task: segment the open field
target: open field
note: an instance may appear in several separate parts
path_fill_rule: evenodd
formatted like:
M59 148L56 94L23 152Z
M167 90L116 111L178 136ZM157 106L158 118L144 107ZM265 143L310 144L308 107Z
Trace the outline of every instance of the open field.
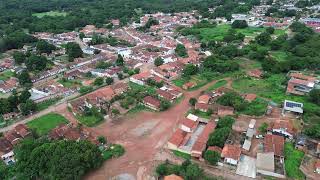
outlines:
M92 115L90 116L79 115L75 117L83 124L89 127L92 127L97 125L102 122L103 122L103 119L101 119L97 117Z
M217 82L213 85L208 88L207 91L211 91L226 85L227 83L227 81L225 80L221 80Z
M199 37L201 41L207 41L214 40L218 41L223 40L223 38L228 32L228 31L231 27L231 25L225 24L221 25L219 25L213 28L191 28L195 33L199 33ZM236 33L237 32L244 34L246 36L255 36L263 31L264 31L265 28L255 27L246 27L248 28L240 29L236 29ZM285 33L285 30L275 30L275 35L281 35Z
M61 115L59 114L53 113L49 113L49 114L42 116L33 120L28 123L27 124L28 127L35 130L37 134L41 136L46 134L52 129L61 124L65 124L69 121Z
M52 11L48 11L50 12L35 13L31 15L39 18L41 18L45 16L49 16L53 17L58 16L66 16L67 14L66 12Z

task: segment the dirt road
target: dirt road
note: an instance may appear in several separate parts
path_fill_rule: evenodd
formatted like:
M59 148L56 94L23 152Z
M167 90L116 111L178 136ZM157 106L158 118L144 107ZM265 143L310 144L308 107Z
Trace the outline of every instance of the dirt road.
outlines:
M171 136L178 125L179 120L183 119L189 107L188 102L190 98L199 96L201 92L205 90L216 82L216 80L199 89L191 92L184 92L184 99L178 104L166 111L157 113L151 112L143 112L125 117L119 120L110 122L106 122L96 127L90 129L93 131L107 137L109 141L121 144L125 147L126 152L122 157L105 162L101 168L89 174L85 179L99 180L103 180L122 174L127 173L137 177L137 179L147 179L148 175L153 175L154 168L156 164L156 160L158 159L157 155L161 152L167 141Z

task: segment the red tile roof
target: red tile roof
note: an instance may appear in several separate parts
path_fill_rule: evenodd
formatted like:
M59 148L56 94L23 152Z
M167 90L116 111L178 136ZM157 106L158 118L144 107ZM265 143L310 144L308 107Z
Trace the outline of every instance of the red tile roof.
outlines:
M205 127L201 134L199 136L192 148L192 151L203 153L201 152L206 148L206 144L208 140L209 136L214 130L216 126L216 123L214 121L210 121Z
M310 81L314 81L317 79L314 77L305 75L301 73L292 73L288 76L298 79L300 79Z
M188 133L184 131L179 128L180 129L177 129L173 135L171 137L168 142L177 146L178 147L180 146L184 139L187 134Z
M252 70L247 73L248 75L253 77L260 78L262 76L263 72L259 69L255 69L253 70Z
M193 121L186 118L184 118L181 122L181 124L189 128L193 129L197 126L198 122L197 121Z
M22 137L24 138L25 137L29 135L30 134L30 130L29 132L28 127L24 124L19 124L14 128L17 133Z
M209 105L207 104L200 103L196 103L195 105L195 109L203 110L207 111L209 109Z
M244 99L250 102L256 99L257 97L257 95L255 94L245 94L244 97Z
M264 139L264 151L267 152L275 152L273 153L277 156L283 156L284 143L285 141L283 137L281 136L269 134L267 134Z
M156 91L159 96L169 101L172 101L174 99L174 95L173 95L170 93L166 91L160 89L156 89L158 90Z
M230 158L235 160L239 160L241 153L241 148L237 146L228 144L226 144L223 148L221 155L222 157L226 158Z
M144 96L143 102L151 105L155 107L160 108L161 102L157 99L151 96L146 96L145 98Z
M290 120L277 120L273 123L273 127L271 128L276 129L284 129L291 134L295 133L294 132L293 124L292 124Z
M172 175L166 176L165 175L164 180L183 180L183 178L174 174L170 174Z
M4 153L6 153L10 152L13 148L13 146L11 144L6 138L2 137L0 139L0 151Z
M205 94L200 96L199 95L198 102L199 103L203 103L208 104L211 97L209 95Z

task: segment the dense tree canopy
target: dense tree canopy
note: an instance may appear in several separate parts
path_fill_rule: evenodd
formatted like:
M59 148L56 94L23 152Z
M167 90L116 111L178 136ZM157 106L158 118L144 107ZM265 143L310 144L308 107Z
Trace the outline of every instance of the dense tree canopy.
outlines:
M101 154L101 152L98 147L86 141L65 141L65 140L49 142L45 140L38 140L26 139L18 145L15 151L15 158L17 159L16 168L16 172L17 178L30 179L79 179L87 172L92 169L100 167L103 161Z
M79 45L79 44L71 42L69 42L68 44L67 42L66 49L66 53L68 54L69 60L69 61L73 61L74 59L75 58L82 57L83 52L82 51L82 50Z

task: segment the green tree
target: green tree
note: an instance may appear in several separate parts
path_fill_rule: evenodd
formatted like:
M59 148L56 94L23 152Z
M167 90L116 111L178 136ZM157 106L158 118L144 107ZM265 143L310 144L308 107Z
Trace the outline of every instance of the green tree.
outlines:
M258 36L257 35L255 39L257 43L264 46L268 44L271 40L271 38L270 34L266 32L264 32L260 33Z
M169 101L165 100L161 100L160 107L160 111L164 111L170 108L171 105Z
M124 66L124 61L123 57L119 54L118 53L118 57L116 61L116 65L119 66Z
M94 82L92 83L97 86L101 86L104 82L104 79L101 77L97 77L99 78L96 78Z
M230 132L231 132L231 129L227 127L223 127L225 128L220 128L216 129L213 133L210 134L207 144L209 145L207 146L218 146L222 148L224 145L224 144L228 137Z
M197 180L202 178L203 176L203 170L196 164L192 164L188 165L186 169L186 173L185 175L186 179L191 180Z
M79 37L82 41L84 37L85 39L85 34L82 32L79 33Z
M31 71L41 71L45 69L47 65L48 60L47 59L45 56L41 56L35 55L32 54L30 57L29 56L25 62L25 64L28 70Z
M309 94L309 99L316 104L320 105L320 89L313 89Z
M104 144L106 144L107 141L105 137L103 136L98 136L97 141L98 139L99 143Z
M189 103L191 106L195 106L196 102L197 104L197 99L195 98L191 98L189 99Z
M106 69L112 66L112 64L108 62L101 61L96 64L96 68L101 69Z
M264 123L261 124L258 129L260 133L264 134L267 133L268 125L268 124L264 122Z
M27 115L35 111L37 107L36 105L37 104L32 101L33 100L28 99L25 103L21 103L20 106L20 110L23 115Z
M218 123L217 124L217 128L221 128L226 127L231 128L233 124L235 121L235 119L230 116L226 116L224 117L219 119Z
M275 31L276 30L272 27L268 27L267 29L266 27L266 32L270 34L273 34Z
M235 20L232 24L232 28L241 28L242 29L248 27L248 25L246 21L244 20Z
M73 42L69 42L68 44L67 42L66 48L66 52L68 55L69 60L71 63L74 59L75 58L82 57L83 53L82 49L81 48L79 45L79 44Z
M56 49L57 48L53 45L44 40L41 40L37 42L36 47L38 53L40 54L45 53L49 54L53 52L52 51Z
M31 93L27 90L29 89L24 89L20 94L19 98L19 102L21 102L25 103L31 96Z
M157 57L154 61L154 65L157 66L159 66L163 64L164 62L164 61L161 57Z
M26 86L30 86L27 84L32 84L31 79L27 70L23 70L20 75L18 75L19 84L25 87Z
M185 57L189 57L188 56L185 46L182 44L177 44L176 49L175 47L175 52L177 56L185 58Z
M193 75L197 74L198 71L198 67L192 64L187 64L184 68L182 74L183 77L189 77Z
M221 158L221 157L220 153L219 153L215 151L207 150L204 155L204 159L208 161L211 165L217 165L217 164Z
M15 63L19 65L25 62L26 58L26 56L23 52L15 51L13 54L13 56Z
M112 77L107 77L105 81L107 85L109 85L113 84L114 81Z
M56 141L50 141L42 139L35 140L31 139L26 139L17 146L15 150L15 157L17 161L15 165L16 167L16 175L17 179L45 179L49 177L53 179L80 179L86 173L92 169L96 169L102 165L103 159L100 151L97 146L87 141L70 141L66 140Z

